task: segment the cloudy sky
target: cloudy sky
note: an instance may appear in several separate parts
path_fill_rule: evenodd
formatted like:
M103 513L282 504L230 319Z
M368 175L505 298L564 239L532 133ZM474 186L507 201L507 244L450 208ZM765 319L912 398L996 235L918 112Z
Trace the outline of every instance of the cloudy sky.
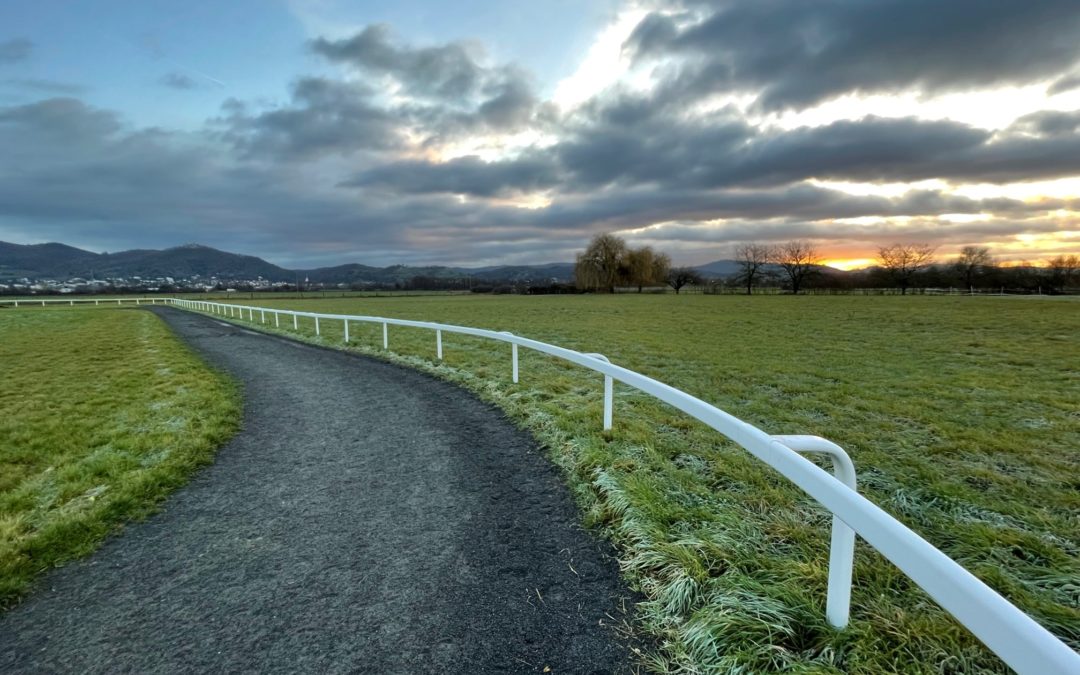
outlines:
M0 240L22 243L60 241L98 251L202 243L291 265L426 263L465 264L530 263L569 260L594 233L610 231L669 252L678 263L696 264L724 257L740 242L811 238L837 267L865 264L880 244L931 241L945 260L964 244L988 245L1002 261L1040 261L1062 252L1080 252L1080 8L1075 0L454 0L229 0L94 0L7 0L0 5Z

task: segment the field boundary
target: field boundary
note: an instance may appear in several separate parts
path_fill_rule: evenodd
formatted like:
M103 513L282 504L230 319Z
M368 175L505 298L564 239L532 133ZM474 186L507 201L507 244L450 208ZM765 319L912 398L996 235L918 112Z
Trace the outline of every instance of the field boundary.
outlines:
M388 325L434 330L438 359L442 357L442 332L464 334L511 344L511 378L519 382L518 351L519 346L562 359L605 375L604 429L612 428L612 388L615 380L655 397L713 428L789 479L834 515L826 619L837 629L846 626L851 587L851 571L855 532L882 554L1019 674L1080 672L1080 656L1027 615L949 557L856 491L854 467L840 446L817 436L773 436L699 399L656 380L614 364L601 355L575 351L507 333L455 325L381 317L308 312L175 298L142 298L145 304L164 303L175 307L255 324L272 322L281 329L281 319L291 317L294 329L298 329L300 319L313 322L318 337L321 321L343 321L346 343L349 338L349 322L383 324L383 349L389 349ZM835 477L801 456L800 452L826 453L834 461ZM71 305L79 301L59 301Z

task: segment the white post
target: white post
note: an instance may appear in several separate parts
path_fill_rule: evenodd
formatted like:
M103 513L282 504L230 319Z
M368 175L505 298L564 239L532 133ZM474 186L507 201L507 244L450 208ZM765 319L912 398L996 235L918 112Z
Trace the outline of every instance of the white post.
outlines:
M613 404L613 378L605 374L604 391L604 417L603 422L605 431L612 430Z
M437 329L436 333L437 341L437 359L443 359L442 334L441 330Z
M519 382L519 367L518 346L516 343L512 343L512 380L515 384Z
M276 328L280 328L280 313L276 311L274 312L275 322L275 326Z
M349 320L345 318L344 323L344 341L347 345L349 341Z
M294 313L293 316L294 330L298 330L298 316Z
M121 304L121 300L118 299L117 301L117 305L120 305ZM44 307L44 303L43 301L43 305Z
M315 326L315 331L317 336L321 335L320 334L320 329L319 318L317 315L315 318L314 316Z
M388 350L388 332L387 323L383 321L383 348Z
M15 308L18 308L18 300L15 300L14 303Z
M41 302L41 306L44 307L46 306L45 300L42 300ZM118 303L119 305L119 301L118 299Z
M254 320L254 315L253 308L249 308L249 320L253 322Z
M849 618L855 538L855 532L838 517L834 515L832 527L826 613L826 618L829 624L836 628L841 629L847 626Z
M139 298L136 299L136 304L139 305L141 304L141 302Z
M69 306L73 306L74 305L74 301L72 300L69 301Z
M849 620L855 537L855 531L834 514L832 525L826 612L826 618L829 624L838 629L846 628ZM772 437L789 448L801 453L826 453L832 461L835 477L854 492L857 488L857 479L854 465L845 451L834 443L813 436L781 435Z
M261 316L260 321L260 323L265 323L265 310L261 309L260 312Z

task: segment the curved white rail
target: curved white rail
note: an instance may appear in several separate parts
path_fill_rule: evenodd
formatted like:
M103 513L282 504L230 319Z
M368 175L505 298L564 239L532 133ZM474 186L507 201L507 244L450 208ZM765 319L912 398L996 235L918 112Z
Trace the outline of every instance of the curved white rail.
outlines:
M342 321L347 335L349 322L382 323L384 349L389 347L388 325L396 325L435 330L438 357L442 357L442 332L459 333L512 344L512 381L518 382L518 346L523 347L568 361L605 375L605 430L611 427L613 379L651 395L713 428L786 477L834 514L826 619L833 625L842 629L848 621L854 540L855 533L884 555L1014 670L1025 675L1080 674L1080 656L1034 620L935 547L873 503L856 493L854 467L844 450L828 440L813 436L772 436L699 399L656 380L614 364L601 355L583 353L507 333L463 326L378 317L306 312L174 298L142 300L162 301L181 308L254 321L258 311L260 323L266 323L268 313L279 327L281 316L291 316L296 329L300 317L313 319L318 333L319 320ZM798 453L825 453L833 460L835 478Z

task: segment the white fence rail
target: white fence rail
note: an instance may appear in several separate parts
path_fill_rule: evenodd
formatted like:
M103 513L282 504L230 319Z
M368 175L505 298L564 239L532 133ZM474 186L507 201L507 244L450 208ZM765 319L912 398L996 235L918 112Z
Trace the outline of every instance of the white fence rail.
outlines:
M792 481L833 514L826 618L831 625L841 629L848 623L854 547L856 533L899 568L1015 671L1024 675L1080 675L1080 655L945 554L857 492L855 469L846 452L834 443L815 436L772 436L697 398L651 378L611 363L603 355L583 353L503 332L454 325L378 317L307 312L175 298L138 299L135 304L163 302L181 308L250 321L281 326L281 316L290 317L295 331L301 318L310 319L319 335L321 321L342 321L347 342L350 322L382 324L383 349L389 349L389 325L428 329L435 332L437 357L443 358L443 332L469 335L511 344L511 381L519 382L518 347L523 347L565 360L605 375L603 428L611 429L613 413L613 384L615 380L653 396L713 428ZM825 453L832 461L835 477L803 457L800 453ZM90 301L62 301L65 305Z
M88 299L84 298L46 299L21 298L15 299L8 299L0 298L0 305L7 305L15 307L44 307L51 305L73 306L77 304L110 305L121 305L126 303L130 305L153 304L163 304L174 300L173 298L151 297L125 297L116 299L104 298L98 298Z

